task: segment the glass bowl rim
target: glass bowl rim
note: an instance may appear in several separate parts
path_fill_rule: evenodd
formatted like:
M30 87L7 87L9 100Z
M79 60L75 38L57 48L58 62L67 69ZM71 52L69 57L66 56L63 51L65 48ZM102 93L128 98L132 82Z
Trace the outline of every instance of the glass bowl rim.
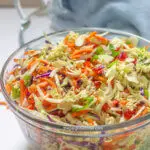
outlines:
M45 38L44 36L40 36L40 37L34 39L29 42L26 43L13 52L7 59L4 64L1 71L0 78L1 89L4 96L7 102L10 106L10 107L15 114L16 115L21 117L22 119L22 116L29 119L30 120L34 121L43 125L58 129L68 130L68 129L79 131L105 131L117 129L131 126L148 120L149 118L150 120L150 114L148 114L144 116L132 120L117 124L109 125L90 126L82 126L66 125L62 125L55 123L54 123L39 119L39 118L34 116L33 114L26 111L20 107L15 103L11 100L10 96L7 94L4 83L4 75L5 69L7 66L7 65L17 53L23 51L26 46L33 43ZM107 28L100 28L88 27L84 27L82 28L73 28L65 30L54 32L47 34L47 36L50 36L68 33L69 31L73 31L77 32L86 30L93 31L108 32L116 34L121 34L127 36L134 36L143 41L150 43L150 41L144 38L134 34L118 30Z

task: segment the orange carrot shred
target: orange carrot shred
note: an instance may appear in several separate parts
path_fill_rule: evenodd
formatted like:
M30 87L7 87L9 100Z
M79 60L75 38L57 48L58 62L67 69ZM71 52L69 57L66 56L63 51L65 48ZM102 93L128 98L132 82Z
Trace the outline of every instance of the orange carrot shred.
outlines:
M20 82L20 103L21 107L24 101L25 95L25 89L24 80L21 79Z
M148 108L146 107L142 112L142 116L148 113Z
M5 87L6 90L9 95L11 94L11 90L12 88L10 84L6 84Z
M80 110L82 111L74 112L72 113L72 117L79 117L89 112L89 110Z
M80 50L77 50L72 54L73 55L71 56L80 54L85 53L89 53L93 51L93 49L84 49Z
M7 103L3 101L0 101L0 105L8 106L7 105Z
M98 79L103 82L106 83L107 79L105 77L99 76Z
M45 60L41 59L39 61L44 64L47 65L49 64L49 62Z
M42 80L47 82L52 88L56 88L56 85L54 81L50 78L49 79L43 78Z
M28 66L27 64L27 69L29 69L38 61L35 59L34 59L30 62L29 62Z
M95 35L96 38L101 41L102 44L107 45L108 44L108 40L105 38L101 36Z
M94 125L94 120L91 118L86 118L87 122L92 125Z
M73 59L77 59L81 57L81 55L79 54L77 55L71 55L70 58Z
M37 51L35 50L29 50L25 52L24 51L24 55L31 55L35 53Z
M48 84L48 82L44 81L46 82L42 82L37 85L41 88L42 88L46 87Z
M122 100L121 99L120 104L124 106L125 105L126 105L128 101L126 100Z

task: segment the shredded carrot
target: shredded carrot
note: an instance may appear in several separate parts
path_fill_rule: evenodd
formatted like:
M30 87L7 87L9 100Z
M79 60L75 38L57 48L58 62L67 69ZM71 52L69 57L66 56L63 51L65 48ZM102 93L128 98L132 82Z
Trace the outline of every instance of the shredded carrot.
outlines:
M104 141L102 146L103 148L103 150L114 150L119 146L117 146L112 142L111 141L109 142Z
M44 88L42 89L41 89L44 95L48 94L47 93L47 92Z
M148 113L148 108L146 106L145 108L142 112L142 116Z
M77 55L71 55L70 58L73 59L77 59L81 57L81 55L79 54Z
M97 33L98 32L94 31L90 33L89 37L92 37L96 35Z
M8 106L7 105L7 103L3 101L0 101L0 105Z
M37 85L41 88L45 88L44 87L48 86L48 82L44 81L46 82L42 82Z
M87 69L85 67L81 69L82 74L83 73L86 73L87 71Z
M72 56L84 53L90 53L94 50L92 49L83 49L81 50L77 50L74 52L73 52Z
M36 85L34 84L32 84L28 89L30 93L35 93L37 90Z
M86 118L87 122L92 125L94 125L94 120L91 118Z
M79 117L89 112L89 110L80 110L82 111L74 112L72 113L72 117Z
M119 135L118 135L112 138L112 143L116 142L123 139L128 138L128 136L132 134L134 132L130 132L126 133L123 134Z
M27 109L34 110L34 106L35 105L31 104L27 106Z
M94 31L93 33L92 31L86 39L86 41L90 41L91 38L97 34L98 33Z
M15 61L17 63L19 59L14 59L14 63Z
M28 98L27 100L29 104L35 104L35 102L32 95L31 94L32 98Z
M10 75L14 75L15 71L16 70L11 70L13 71L9 72Z
M126 133L112 137L112 140L107 142L108 141L104 141L102 147L103 145L103 150L116 150L118 147L117 143L121 140L128 138L128 136L132 134L134 132L129 132L131 133Z
M76 45L72 42L73 43L69 42L67 43L68 47L74 47Z
M139 118L139 117L144 115L148 113L148 110L146 106L145 108L140 114L135 117L135 118ZM140 106L139 109L141 108Z
M42 103L43 105L46 110L46 111L50 111L58 106L56 105L58 104L51 103L45 100L43 100Z
M90 67L91 66L91 62L89 61L85 61L84 64L85 67Z
M76 88L77 86L77 82L74 78L72 81L73 86Z
M101 36L95 35L93 36L95 37L99 40L100 40L102 44L107 45L108 43L108 39L105 38Z
M52 105L48 107L45 107L45 110L48 112L56 108L57 106Z
M120 103L123 107L124 106L126 105L128 101L126 100L121 100Z
M45 100L43 100L42 103L44 107L50 106L51 104L51 103Z
M40 79L47 82L52 88L56 88L56 85L54 81L50 78L49 79L43 78L44 79Z
M107 78L100 76L99 75L98 79L103 82L106 83L107 82Z
M13 82L11 83L14 83L18 80L15 79L11 81Z
M49 64L49 62L45 60L41 59L39 61L44 64L47 65Z
M68 41L69 35L67 35L64 40L65 45Z
M98 96L97 99L96 104L99 104L101 100L100 99Z
M28 63L27 68L28 69L30 69L37 61L38 60L34 59Z
M38 67L37 73L42 74L49 71L50 70L52 70L51 67L46 66L46 67L42 65L40 67L39 65L39 69Z
M31 55L35 53L37 51L35 50L29 50L25 52L24 51L24 55Z
M25 89L24 80L21 79L20 82L20 103L21 107L24 101L25 95Z
M7 83L5 86L5 88L8 94L12 94L11 93L12 88L10 84Z
M75 47L75 45L74 41L68 41L69 35L67 35L64 40L64 42L67 46L71 48Z

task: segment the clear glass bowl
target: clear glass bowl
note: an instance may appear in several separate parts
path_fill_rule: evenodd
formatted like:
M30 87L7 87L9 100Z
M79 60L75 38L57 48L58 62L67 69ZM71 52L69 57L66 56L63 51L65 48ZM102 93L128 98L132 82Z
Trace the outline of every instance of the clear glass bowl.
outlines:
M36 39L28 43L21 47L17 50L8 58L3 67L1 74L1 85L3 94L5 98L10 106L10 108L15 115L25 136L29 142L35 149L48 150L108 150L149 150L150 144L150 113L144 116L134 120L125 122L120 124L112 125L103 125L94 127L90 126L84 126L62 125L55 123L49 122L36 116L29 112L24 110L18 106L15 102L11 100L5 89L5 83L8 77L8 73L14 65L13 59L22 57L25 50L28 49L40 49L43 45L45 39L42 35L42 37ZM128 33L110 29L94 28L81 28L77 29L71 29L76 32L83 33L93 31L97 31L98 33L109 32L109 34L105 37L110 38L117 36L118 37L122 37L135 36L135 35ZM56 32L48 35L49 38L54 45L63 38L70 31L62 31L60 32ZM150 42L144 38L136 36L139 39L139 45L141 46L148 45Z

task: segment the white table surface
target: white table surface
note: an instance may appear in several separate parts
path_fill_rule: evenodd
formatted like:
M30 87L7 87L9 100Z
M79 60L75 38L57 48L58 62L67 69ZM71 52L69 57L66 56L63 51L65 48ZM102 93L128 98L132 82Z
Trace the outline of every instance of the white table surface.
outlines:
M0 8L0 70L6 59L18 46L18 33L20 25L19 18L19 17L15 9L11 8ZM16 120L14 115L9 111L11 110L6 110L6 108L2 107L0 107L0 150L29 150L29 147L26 140L23 135ZM0 97L0 100L4 98Z

